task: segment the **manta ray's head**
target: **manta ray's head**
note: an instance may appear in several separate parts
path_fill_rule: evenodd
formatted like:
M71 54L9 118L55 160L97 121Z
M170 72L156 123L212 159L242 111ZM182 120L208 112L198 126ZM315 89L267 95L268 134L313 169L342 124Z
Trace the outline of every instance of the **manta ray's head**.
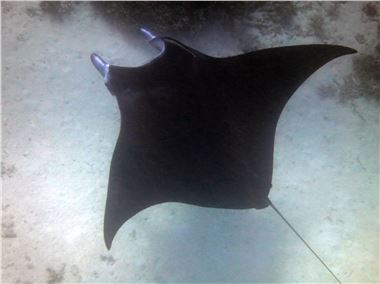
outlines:
M179 120L183 114L190 111L194 107L195 112L196 99L193 92L195 87L194 82L194 55L191 49L180 43L170 38L158 37L146 29L142 28L139 30L149 44L158 50L158 55L148 63L135 67L116 66L108 63L97 54L92 54L91 59L92 63L102 76L106 86L112 95L116 96L122 115L130 122L139 123L142 127L145 123L147 132L153 122L156 127L168 128L170 123L167 119L169 114L171 120Z
M160 37L156 36L145 28L141 28L140 31L147 42L160 52L155 58L149 62L143 65L135 67L124 67L112 65L108 63L98 55L94 53L90 55L92 63L102 76L107 87L113 96L119 96L132 93L135 89L142 93L148 91L151 93L159 85L161 89L165 85L164 82L173 82L176 76L180 76L188 74L188 64L194 56L189 48L178 42L169 38Z
M97 69L102 76L106 84L109 83L110 64L108 63L98 55L96 53L92 53L91 56L91 60L96 69ZM148 42L154 47L160 51L158 52L163 52L165 48L165 44L163 40L157 36L153 35L153 33L148 30L144 28L140 28L140 31L145 38L147 42Z

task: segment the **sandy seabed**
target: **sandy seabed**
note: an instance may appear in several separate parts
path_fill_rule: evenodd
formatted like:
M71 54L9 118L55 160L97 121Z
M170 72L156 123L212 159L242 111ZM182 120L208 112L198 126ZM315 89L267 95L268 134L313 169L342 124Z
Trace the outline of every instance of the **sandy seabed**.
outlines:
M374 2L273 3L229 5L207 8L208 3L174 9L160 3L134 5L79 3L2 2L2 279L4 283L63 282L334 282L333 278L272 210L229 210L202 208L178 203L167 203L147 208L128 221L117 234L111 251L107 251L103 239L103 219L110 161L119 130L119 113L115 99L107 91L101 78L91 64L88 56L95 51L114 64L133 66L144 64L155 56L155 50L138 37L135 27L148 24L152 30L174 37L207 54L215 56L227 56L262 48L286 45L320 43L339 44L358 49L358 54L341 57L327 64L313 75L298 89L284 110L277 128L273 184L270 196L273 201L343 282L379 282L379 51L379 4Z

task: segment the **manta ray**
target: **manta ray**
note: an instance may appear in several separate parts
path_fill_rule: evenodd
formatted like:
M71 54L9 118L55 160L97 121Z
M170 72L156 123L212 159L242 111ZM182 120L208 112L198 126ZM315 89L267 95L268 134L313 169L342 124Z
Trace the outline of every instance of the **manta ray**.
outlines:
M126 221L145 208L165 202L179 202L206 207L231 209L264 208L270 205L280 214L268 197L272 184L274 143L277 123L282 111L290 98L304 81L319 68L335 58L357 52L345 46L320 44L288 46L264 49L229 57L217 58L202 53L170 37L160 37L145 29L140 29L147 41L158 50L158 55L148 63L137 67L122 67L109 64L95 53L91 55L92 62L102 76L109 91L116 98L121 114L121 128L111 163L104 223L104 236L106 245L109 250L117 232Z

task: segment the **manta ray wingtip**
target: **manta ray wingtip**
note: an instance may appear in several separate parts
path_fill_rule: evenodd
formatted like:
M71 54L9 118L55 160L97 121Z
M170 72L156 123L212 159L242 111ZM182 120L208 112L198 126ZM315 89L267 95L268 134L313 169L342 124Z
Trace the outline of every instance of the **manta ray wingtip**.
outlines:
M105 239L105 243L107 250L110 250L112 245L112 240L108 239Z
M112 245L113 240L116 234L117 233L113 230L111 230L105 229L104 232L104 240L107 250L110 250Z
M357 53L358 51L352 48L344 46L338 45L334 45L336 46L333 46L335 51L334 52L337 56L341 56Z
M349 54L353 54L358 53L358 51L352 48L342 46L342 49L343 47L345 51L344 53L348 55Z

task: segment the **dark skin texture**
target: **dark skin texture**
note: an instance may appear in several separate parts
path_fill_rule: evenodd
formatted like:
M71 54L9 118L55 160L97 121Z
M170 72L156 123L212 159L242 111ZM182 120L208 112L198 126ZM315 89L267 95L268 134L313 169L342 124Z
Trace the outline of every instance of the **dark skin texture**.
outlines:
M104 229L106 245L109 249L115 234L124 222L140 211L150 206L165 202L180 202L207 207L235 209L263 208L268 206L268 196L271 186L275 132L278 119L289 98L308 77L324 64L335 58L355 51L347 47L328 45L308 45L267 49L227 58L212 58L169 38L161 38L165 44L163 52L151 62L140 67L132 68L110 66L107 86L111 93L116 96L121 113L121 128L111 165Z

